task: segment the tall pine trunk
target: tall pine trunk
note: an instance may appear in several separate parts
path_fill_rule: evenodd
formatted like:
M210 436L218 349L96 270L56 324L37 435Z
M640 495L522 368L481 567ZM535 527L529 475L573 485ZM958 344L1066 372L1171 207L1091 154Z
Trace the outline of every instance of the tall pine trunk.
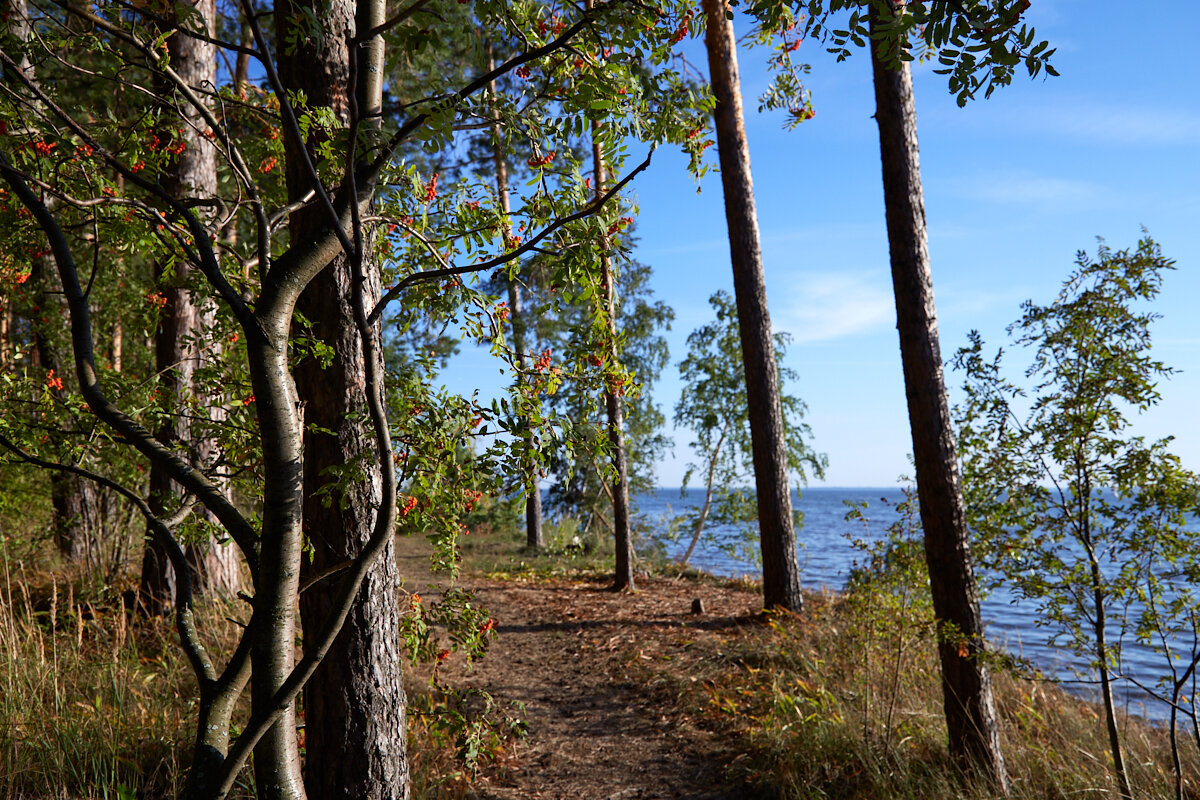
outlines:
M304 691L306 746L314 756L305 765L305 785L310 798L404 800L410 796L406 750L406 699L402 684L398 571L392 542L368 572L341 633ZM297 308L312 325L312 334L330 348L334 359L324 370L310 358L296 368L298 392L306 407L304 530L312 551L312 562L304 566L306 579L327 574L358 554L371 536L382 495L382 476L370 420L362 412L367 406L364 348L353 313L353 266L346 254L339 254L304 291ZM382 54L378 38L358 51L356 72L352 74L344 35L315 38L300 35L297 47L279 50L281 80L290 90L303 90L312 108L331 107L340 120L349 122L353 91L361 119L378 125L381 102ZM324 31L369 30L383 22L383 0L334 0L328 3L280 3L275 14L283 42L290 27L303 23L302 7L321 21ZM339 579L335 574L315 582L301 595L300 614L306 636L316 632L329 616ZM289 130L285 132L287 182L290 201L300 199L313 187L300 150L317 142L298 142ZM319 202L294 212L288 223L293 243L327 220ZM344 490L322 498L316 491L337 478L330 469L354 463L360 472ZM379 267L367 256L362 290L369 310L381 296ZM376 355L382 351L379 325L372 327ZM364 231L364 251L372 254L371 237Z
M871 46L892 276L925 548L934 610L939 628L939 652L950 752L959 762L989 779L998 790L1007 795L1009 783L1001 750L989 672L983 660L984 642L977 589L969 546L955 444L944 381L932 287L911 72L907 61L894 71L885 67L875 44ZM871 18L872 30L878 26L877 12Z
M215 323L215 306L200 308L187 287L192 269L186 260L179 259L169 268L159 264L156 277L164 304L155 336L155 365L166 406L184 411L167 420L156 433L161 440L189 452L201 469L213 465L220 454L213 436L198 430L189 419L190 407L220 423L224 416L219 403L208 404L206 398L196 398L195 372L203 362L202 352L212 353L214 345L200 342ZM162 188L176 198L212 198L217 190L216 147L199 133L208 127L199 111L180 101L180 122L156 132L158 150L183 146L159 175ZM232 596L240 587L238 553L231 543L204 542L188 546L188 557L194 568L194 589ZM213 44L179 31L166 40L171 66L182 80L202 94L216 81L216 52ZM140 591L142 606L152 613L169 613L173 603L176 576L161 545L148 536L143 558ZM159 518L167 518L183 492L156 463L150 471L150 506ZM214 0L193 0L194 15L176 17L189 29L200 23L206 36L213 36L216 14ZM171 94L162 92L168 103Z
M707 20L706 41L712 89L716 100L716 131L747 391L763 569L764 607L800 611L803 604L796 547L796 536L788 477L788 465L778 377L768 307L747 140L745 133L734 35L725 0L703 0Z
M493 141L493 156L498 200L505 219L506 238L511 235L509 216L511 210L508 183L507 157L502 136L499 111L496 101L496 86L494 80L489 87L492 95ZM526 463L525 510L527 540L526 547L531 550L541 550L544 546L542 506L537 467L530 458ZM507 281L508 299L519 380L523 380L528 366L528 344L526 320L523 313L519 283L514 277ZM518 422L526 438L526 447L531 449L533 445L528 419ZM490 72L495 66L489 48L488 68Z

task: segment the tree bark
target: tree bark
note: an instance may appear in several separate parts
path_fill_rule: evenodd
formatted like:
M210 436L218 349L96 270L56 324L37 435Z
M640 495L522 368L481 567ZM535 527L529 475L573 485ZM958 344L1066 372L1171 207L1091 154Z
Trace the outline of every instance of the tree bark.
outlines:
M872 56L891 267L926 556L935 615L939 629L939 652L950 753L961 763L987 778L1005 795L1010 787L1002 754L989 672L982 658L985 647L976 582L970 553L954 438L944 382L931 277L911 71L906 61L897 71L887 70L874 45ZM870 20L873 30L879 23L876 11Z
M803 605L788 473L788 465L778 376L770 323L747 140L744 125L734 32L724 0L703 0L707 19L706 40L712 89L716 100L716 131L747 390L763 569L764 607L800 611Z
M309 797L385 800L406 800L409 796L409 770L406 752L406 700L402 684L398 571L391 542L366 575L346 623L304 691L307 760L304 779ZM367 408L365 351L353 313L353 266L346 254L339 254L304 291L297 308L312 325L312 334L333 350L333 361L325 370L309 359L295 369L299 394L306 407L304 530L313 554L304 575L316 576L355 557L371 537L382 496L382 474L370 420L361 412ZM344 36L382 24L383 2L336 0L307 6L331 34L319 41L303 35L292 53L280 48L280 77L288 88L304 90L312 107L330 106L343 122L350 121L352 91L361 119L378 125L381 100L382 51L372 44L359 50L353 75ZM300 611L307 642L328 618L336 597L337 576L315 583L301 595ZM311 189L311 176L303 165L300 149L316 143L298 141L286 130L288 199L298 200ZM325 211L317 203L291 214L289 234L295 243L325 221ZM366 308L372 308L381 295L378 263L364 263ZM353 464L358 474L329 497L316 496L319 489L338 479L329 469ZM301 5L282 2L276 9L278 30L287 31ZM379 325L372 327L376 358L381 351ZM370 237L364 232L364 251L371 254Z
M608 384L605 393L606 409L613 467L616 474L611 486L613 505L613 524L615 547L615 571L613 589L617 591L632 591L636 589L633 568L634 558L630 517L628 463L625 439L623 389ZM614 365L618 359L616 321L617 317L616 294L612 260L609 254L609 243L605 235L600 243L600 251L602 288L606 304L609 356ZM598 123L592 125L593 142L592 146L595 196L598 201L603 196L606 179L606 168L600 143L597 139Z
M501 210L505 216L505 238L511 235L511 226L508 221L511 212L507 170L507 159L502 137L499 111L496 105L496 88L494 80L489 87L492 95L493 143L493 157L498 198ZM539 483L536 465L529 459L526 465L525 510L527 540L526 547L531 550L541 550L544 546L542 507ZM517 279L508 279L507 284L508 299L519 380L524 380L524 374L528 367L528 341L519 285ZM532 449L532 433L528 431L528 420L521 420L518 424L526 433L526 447ZM495 67L489 48L488 71Z
M709 464L706 483L705 498L692 537L685 552L678 562L681 568L686 567L701 537L711 506L714 491L715 473L723 444L728 432L731 422L727 419L716 444L709 456Z
M157 430L158 439L183 449L202 470L214 465L220 454L213 436L201 432L195 435L185 409L195 408L197 413L207 413L215 423L224 419L220 403L208 404L196 396L195 373L203 361L203 352L213 353L217 344L200 340L215 324L216 306L200 307L193 299L187 285L192 268L186 260L179 259L170 274L159 264L156 276L165 303L155 337L155 358L160 390L170 408L184 410ZM181 101L170 118L179 122L157 132L160 150L182 144L182 149L160 174L160 183L166 192L179 199L215 197L217 186L216 147L199 133L208 127L198 110ZM194 568L194 589L199 593L216 593L231 597L240 589L239 561L233 545L213 541L188 546L187 555ZM214 45L178 30L166 40L171 66L183 81L200 92L216 84L216 54ZM152 613L169 613L173 605L175 576L165 550L153 536L148 536L144 553L139 594L144 608ZM169 517L172 503L185 494L160 465L154 464L150 474L150 507L158 518ZM192 0L196 15L185 19L199 21L207 35L212 36L216 12L214 0ZM173 93L165 86L160 95L170 104ZM209 211L202 219L212 218Z

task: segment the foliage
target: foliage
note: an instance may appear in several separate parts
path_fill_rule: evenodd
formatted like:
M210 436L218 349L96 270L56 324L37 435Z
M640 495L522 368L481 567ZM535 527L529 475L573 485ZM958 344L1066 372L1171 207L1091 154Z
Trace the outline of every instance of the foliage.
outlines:
M1008 329L1015 342L1034 351L1026 375L1033 383L1031 396L1003 376L1000 353L988 361L977 332L954 360L966 376L965 402L957 409L966 503L983 564L1015 593L1036 603L1041 623L1054 628L1054 637L1084 656L1101 681L1118 774L1123 768L1111 705L1111 682L1122 675L1122 643L1131 638L1161 650L1168 649L1169 633L1182 633L1189 620L1178 616L1196 598L1195 578L1200 570L1200 534L1189 518L1200 501L1200 477L1184 469L1168 449L1170 439L1150 442L1129 434L1130 414L1144 412L1158 402L1157 382L1173 370L1150 356L1150 327L1158 315L1143 308L1159 293L1164 272L1173 266L1154 241L1145 236L1134 250L1113 251L1102 242L1094 259L1081 251L1055 302L1046 306L1025 302L1022 317Z
M750 783L741 796L817 800L821 798L991 800L997 796L986 787L962 779L947 753L933 622L919 602L906 608L890 601L876 608L868 583L861 584L865 592L844 596L807 596L804 616L777 615L767 625L742 627L711 642L695 641L669 667L656 665L646 681L674 681L687 700L690 719L698 717L738 754L728 762L727 774ZM1101 796L1113 789L1110 775L1092 754L1102 751L1106 740L1095 724L1097 708L1049 683L994 672L996 699L1013 785L1012 800ZM1138 719L1121 720L1129 739L1131 764L1143 798L1173 798L1166 733ZM909 598L916 601L924 590L922 581L910 587ZM1190 780L1195 778L1194 764L1187 766ZM892 586L893 576L876 576Z
M796 22L802 25L804 37L824 42L839 61L849 58L853 47L863 48L872 37L868 26L872 10L898 5L900 13L885 12L875 35L885 63L891 68L906 60L937 58L936 73L948 76L948 88L962 107L982 89L989 98L995 89L1010 84L1017 69L1023 66L1032 78L1044 70L1049 76L1058 74L1049 61L1055 52L1046 41L1036 42L1036 30L1020 21L1032 0L963 0L959 2L872 0L802 0L782 9L770 0L750 0L750 12L768 17L774 23L763 26L769 30L781 30Z
M709 297L717 319L693 331L688 338L689 354L679 365L684 388L675 407L674 424L691 430L696 439L690 445L704 460L689 464L681 483L684 494L698 471L705 475L706 495L703 506L687 515L688 525L698 538L706 523L738 527L745 534L729 544L738 550L737 557L757 560L758 556L744 542L756 537L757 506L753 489L754 469L745 375L736 307L732 298L722 290ZM812 436L808 425L802 421L806 408L803 402L783 389L796 381L797 374L782 364L789 339L786 333L775 333L774 338L789 470L804 484L809 471L822 478L827 461L826 457L813 451L806 441ZM802 524L802 513L794 510L797 527Z
M481 275L521 276L523 259L544 255L547 281L566 300L589 308L600 284L596 242L609 238L620 252L625 211L613 198L650 160L632 168L625 159L626 142L680 145L700 171L703 144L688 134L700 128L712 101L670 68L674 31L690 9L680 0L652 7L618 2L563 8L535 2L417 5L349 45L386 44L388 89L382 118L317 103L279 75L275 58L313 43L342 47L340 36L321 29L325 7L272 15L271 8L221 6L215 30L252 39L246 46L217 39L218 58L246 56L257 63L247 86L225 71L220 86L189 86L162 52L168 36L195 36L195 14L173 29L150 6L28 4L28 38L4 28L0 122L5 290L29 283L36 262L53 271L70 311L40 312L55 326L65 367L51 373L23 355L5 362L1 437L11 459L99 481L141 510L159 541L174 552L201 534L234 538L253 574L256 620L245 637L276 636L275 651L287 663L295 641L286 621L296 600L265 575L295 576L303 542L295 473L303 429L289 374L305 358L327 365L334 355L294 307L301 289L339 252L362 273L352 288L374 286L373 259L383 259L381 303L358 290L354 299L364 351L386 309L400 335L387 398L392 420L379 405L381 376L369 374L364 418L373 423L359 456L328 470L324 498L339 504L370 482L371 463L383 470L382 498L371 542L339 579L346 605L369 563L397 531L427 533L439 546L439 564L453 571L462 523L487 494L500 495L516 481L525 439L511 431L512 419L535 428L539 459L576 435L573 422L542 405L563 383L562 368L540 359L510 397L488 405L436 389L426 345L453 328L510 362L499 305L476 283ZM232 732L230 756L195 794L220 795L237 774L255 740L287 710L339 623L335 612L323 631L307 631L300 665L265 692L257 676L252 716L245 726L209 716L246 683L236 677L248 660L261 668L270 646L208 648L186 592L179 592L177 629L198 681L222 702L196 705L198 741ZM203 332L206 362L191 393L175 402L159 396L145 368L120 367L104 350L116 330L144 342L165 303L147 281L154 265L173 275L183 263L192 267L189 288L197 302L217 309L216 321ZM503 214L488 181L447 168L464 144L460 132L493 115L515 153L529 153L530 179L511 214ZM219 180L216 194L184 201L165 192L156 176L183 152L181 130L191 125L217 152ZM304 236L279 233L290 214L284 174L315 187L310 205L325 223ZM150 463L167 469L189 496L157 519L144 504L143 475ZM577 153L593 127L615 178L609 194L596 201ZM179 417L200 418L191 430L220 442L216 460L200 460L191 441L160 440L154 433ZM632 381L623 365L605 362L593 378L602 384ZM221 526L194 525L186 519L192 509L213 512ZM505 60L483 68L482 46L495 41ZM229 478L238 502L217 496L213 484ZM447 605L463 624L474 622L465 604ZM225 744L204 744L201 751L225 757ZM496 79L509 90L495 97L486 89ZM215 406L225 413L211 418L198 412ZM585 314L576 324L596 328Z
M534 322L530 327L540 344L570 364L571 377L547 402L558 415L581 423L575 447L557 451L547 465L548 475L555 478L548 491L548 505L558 516L573 516L580 522L578 531L593 547L611 527L609 443L603 398L604 387L616 384L624 394L625 430L631 494L653 490L655 465L662 457L671 441L661 432L666 419L650 396L650 388L670 359L662 330L668 329L675 313L664 302L654 299L650 284L650 267L632 258L624 249L632 246L632 237L622 236L617 240L623 256L614 263L617 300L617 364L609 357L607 326L587 319L593 313L587 306L559 308L559 314L551 314L559 289L542 284L529 306Z

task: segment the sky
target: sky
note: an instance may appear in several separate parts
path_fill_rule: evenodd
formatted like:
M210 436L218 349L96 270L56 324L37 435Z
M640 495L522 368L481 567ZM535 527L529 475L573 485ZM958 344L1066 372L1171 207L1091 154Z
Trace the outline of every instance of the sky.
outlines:
M1023 18L1057 49L1053 62L1061 76L1030 79L1019 72L1012 85L960 108L931 64L914 67L922 171L942 353L947 360L976 328L991 351L1008 343L1005 328L1019 316L1022 301L1052 302L1081 249L1094 253L1098 236L1115 250L1135 247L1144 226L1178 268L1167 275L1155 310L1164 316L1154 330L1154 356L1180 371L1160 387L1162 402L1135 422L1132 432L1153 438L1175 436L1173 449L1191 469L1200 470L1200 311L1200 51L1193 42L1200 14L1197 0L1153 0L1133 6L1111 0L1035 0ZM829 456L826 477L809 485L890 487L911 474L911 449L891 288L869 54L859 51L840 65L818 42L806 42L796 54L813 66L806 82L818 115L792 131L784 130L782 113L756 113L758 97L768 84L766 51L742 48L739 59L772 325L794 337L785 361L799 376L786 390L807 402L814 449ZM652 266L654 294L675 308L676 320L667 335L672 361L651 392L669 418L682 389L676 364L686 355L686 335L710 320L709 295L733 288L719 175L712 171L697 187L682 155L662 149L634 184L633 197L639 206L636 259ZM675 450L658 468L658 484L677 487L692 454L688 430L674 431ZM487 356L468 352L456 358L444 377L451 388L479 370ZM702 42L692 42L687 53L694 64L705 66ZM946 369L952 404L962 377ZM1006 362L1024 365L1027 354L1007 348Z

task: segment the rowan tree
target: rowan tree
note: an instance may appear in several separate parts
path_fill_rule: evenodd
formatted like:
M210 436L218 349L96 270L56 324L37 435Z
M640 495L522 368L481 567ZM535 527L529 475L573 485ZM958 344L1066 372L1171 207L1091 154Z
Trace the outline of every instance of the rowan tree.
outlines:
M404 627L386 606L395 605L389 549L396 530L427 533L437 541L441 560L451 565L460 516L475 502L477 490L442 453L446 445L513 417L560 436L564 427L534 402L561 378L546 369L517 393L518 414L428 392L421 381L407 384L410 413L394 424L387 418L380 324L388 304L399 303L411 318L458 322L472 336L506 352L496 303L472 284L473 276L503 270L515 277L523 256L554 252L553 279L560 286L596 288L601 282L595 248L615 218L613 199L641 169L615 157L627 138L685 144L703 108L665 64L682 3L654 9L613 1L589 8L480 3L469 9L482 41L501 36L521 41L520 49L491 70L423 71L429 92L391 104L385 86L402 87L407 54L427 45L437 8L420 1L387 17L383 2L243 6L209 29L200 15L148 5L30 6L28 18L37 35L0 53L4 68L0 170L18 223L12 234L41 242L51 254L65 297L78 393L62 400L94 424L92 469L68 462L23 421L4 418L0 441L13 458L103 484L137 506L177 575L175 625L198 682L196 740L188 792L193 797L224 797L252 753L259 797L292 798L334 790L374 796L407 796L402 711L364 721L373 679L399 686L396 639ZM96 355L96 331L114 310L92 304L98 290L121 279L105 248L130 248L136 241L139 256L189 265L192 298L219 308L203 342L213 357L206 380L223 388L206 401L224 412L207 418L224 455L220 465L199 457L187 441L155 434L194 409L150 394ZM496 123L486 86L511 73L557 101L555 115L532 121L520 116L519 97L499 104L499 123L538 154L536 184L507 215L484 184L468 175L452 182L402 153L450 154L460 127ZM192 569L183 548L189 514L202 510L218 521L217 536L235 541L251 578L249 616L233 653L209 653L192 614ZM252 91L234 74L219 87L182 75L170 53L172 39L210 42L232 62L244 55L261 79ZM349 705L309 720L309 766L302 780L294 701L331 652ZM219 159L216 188L171 192L156 179L188 150L186 141L157 134L186 131L213 143ZM163 468L183 491L179 512L168 518L145 503L140 487L111 469L110 452L128 452L138 465ZM603 121L598 141L610 156L611 182L598 195L569 153L594 121ZM477 456L481 474L501 483L518 475L512 437L501 437ZM154 87L169 87L169 102L119 113L104 101L114 87L147 96ZM353 728L349 752L328 753L322 737L335 719ZM23 56L62 75L38 84L14 68ZM234 728L232 713L245 686L250 685L250 717ZM477 643L491 631L464 615L463 643ZM295 658L297 597L302 597L304 654ZM369 765L356 776L337 772L338 760ZM104 53L105 69L80 66L90 52ZM19 387L23 392L56 376L32 374ZM250 36L227 42L213 31L245 30ZM64 102L68 84L87 100Z

